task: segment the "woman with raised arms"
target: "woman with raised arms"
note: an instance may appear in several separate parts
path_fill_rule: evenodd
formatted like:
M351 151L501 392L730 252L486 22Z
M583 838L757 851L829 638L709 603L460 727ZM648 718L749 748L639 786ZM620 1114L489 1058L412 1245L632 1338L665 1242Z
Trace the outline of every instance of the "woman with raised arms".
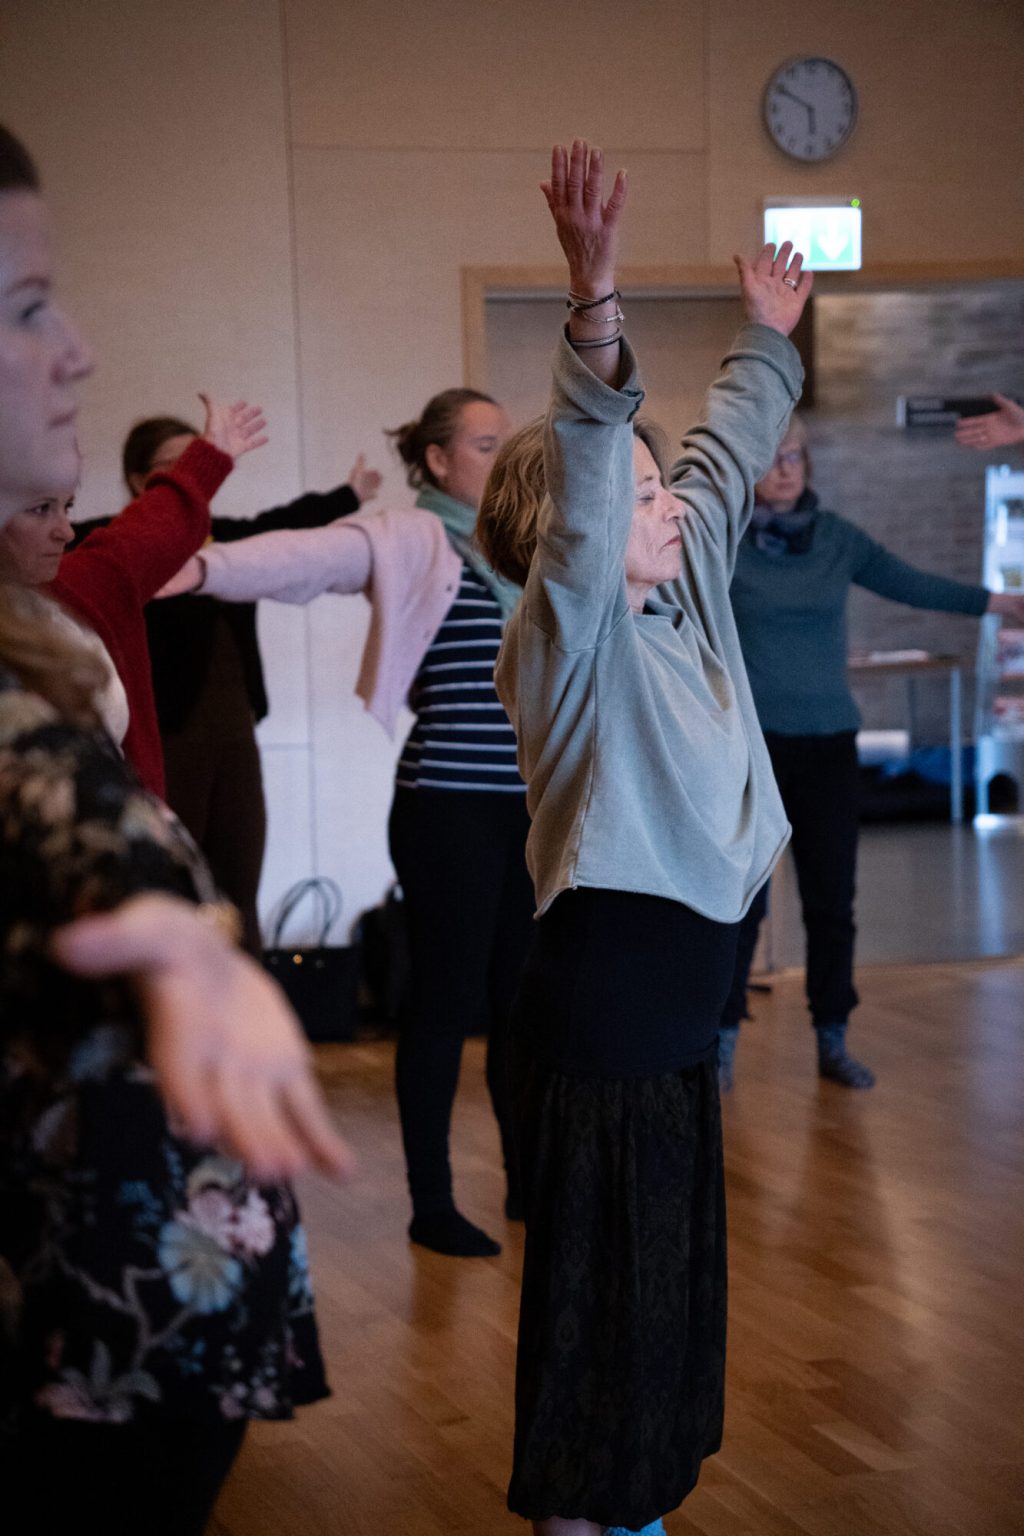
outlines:
M569 324L555 351L553 393L546 421L513 436L499 455L481 506L477 538L493 567L526 590L506 629L495 680L515 730L531 819L527 853L540 917L512 1015L513 1096L524 1187L526 1241L517 1371L515 1453L508 1505L547 1536L644 1526L681 1503L722 1436L726 1309L724 1194L716 1058L718 1016L731 977L738 922L780 855L788 830L743 669L727 593L736 547L753 504L753 486L772 458L802 385L799 359L788 339L812 284L788 246L764 248L754 265L736 259L747 318L706 401L704 423L688 433L666 489L648 432L635 422L644 394L622 330L614 263L627 182L620 172L605 203L600 150L555 148L546 196L568 264Z

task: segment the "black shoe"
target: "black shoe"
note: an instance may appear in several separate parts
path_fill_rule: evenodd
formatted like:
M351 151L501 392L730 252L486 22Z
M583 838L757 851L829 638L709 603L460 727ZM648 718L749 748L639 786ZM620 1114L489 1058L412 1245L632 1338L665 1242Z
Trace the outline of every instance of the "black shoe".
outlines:
M413 1217L408 1229L411 1241L440 1254L459 1257L494 1257L501 1252L500 1246L481 1229L462 1216L455 1208L430 1215Z

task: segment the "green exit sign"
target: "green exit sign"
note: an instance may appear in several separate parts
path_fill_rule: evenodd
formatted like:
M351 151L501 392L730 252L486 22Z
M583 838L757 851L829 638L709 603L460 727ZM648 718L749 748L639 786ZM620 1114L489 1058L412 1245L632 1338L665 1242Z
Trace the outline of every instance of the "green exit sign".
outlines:
M804 266L813 271L842 271L859 270L862 264L861 237L861 207L858 198L842 203L811 205L803 203L773 204L764 208L764 240L778 246L787 239L804 255Z

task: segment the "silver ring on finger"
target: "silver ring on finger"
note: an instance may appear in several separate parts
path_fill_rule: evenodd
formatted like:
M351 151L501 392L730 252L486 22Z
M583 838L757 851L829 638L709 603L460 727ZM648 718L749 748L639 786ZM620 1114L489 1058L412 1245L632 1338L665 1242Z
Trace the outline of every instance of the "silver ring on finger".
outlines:
M798 286L798 281L790 276L785 276L782 280L783 284L791 287L792 289L796 290Z

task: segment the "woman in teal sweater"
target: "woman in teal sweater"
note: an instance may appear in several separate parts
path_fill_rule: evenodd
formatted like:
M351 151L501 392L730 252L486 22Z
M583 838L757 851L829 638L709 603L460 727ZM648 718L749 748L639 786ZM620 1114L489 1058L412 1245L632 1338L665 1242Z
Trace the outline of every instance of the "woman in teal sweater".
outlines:
M847 1020L858 1000L853 984L855 867L858 826L858 767L855 737L861 719L848 683L846 605L852 584L898 602L925 609L979 615L989 610L1022 620L1023 600L921 571L901 560L846 519L822 509L809 485L806 430L794 417L769 471L757 484L754 514L738 552L730 594L750 684L788 818L807 938L806 991L817 1040L820 1075L848 1087L867 1088L875 1081L870 1069L850 1056L846 1047ZM730 1089L740 1022L745 1015L748 974L768 896L764 887L741 925L734 982L722 1019L719 1040L720 1086Z

